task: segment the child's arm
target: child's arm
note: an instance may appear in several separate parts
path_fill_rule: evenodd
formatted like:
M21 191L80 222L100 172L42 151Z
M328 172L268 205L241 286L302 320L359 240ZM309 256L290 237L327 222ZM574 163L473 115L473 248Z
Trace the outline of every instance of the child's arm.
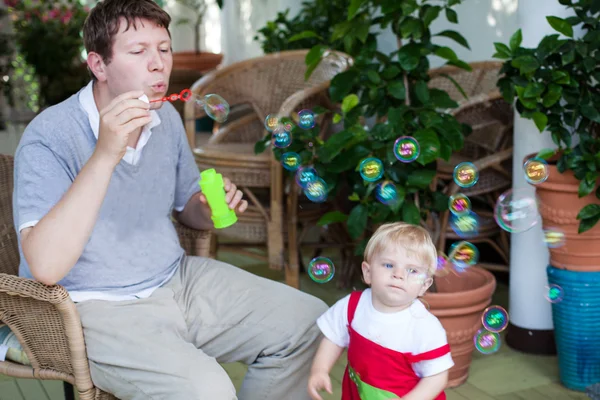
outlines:
M331 379L330 381L329 373L335 363L339 358L344 349L325 337L322 340L313 361L308 386L308 392L312 399L317 400L322 400L318 392L324 389L331 394L332 392Z
M422 378L412 391L402 397L402 400L433 400L443 391L447 384L448 380L448 370L447 370L438 374Z

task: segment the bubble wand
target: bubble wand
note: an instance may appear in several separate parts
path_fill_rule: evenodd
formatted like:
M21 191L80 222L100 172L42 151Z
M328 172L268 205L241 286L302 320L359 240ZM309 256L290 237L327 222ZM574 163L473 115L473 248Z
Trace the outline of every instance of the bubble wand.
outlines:
M165 102L174 102L178 100L185 102L189 102L194 97L196 104L204 108L205 113L214 120L221 123L226 121L230 111L230 107L226 100L220 96L215 94L206 94L203 99L192 93L191 89L183 89L179 94L175 93L155 100L150 101L150 103Z

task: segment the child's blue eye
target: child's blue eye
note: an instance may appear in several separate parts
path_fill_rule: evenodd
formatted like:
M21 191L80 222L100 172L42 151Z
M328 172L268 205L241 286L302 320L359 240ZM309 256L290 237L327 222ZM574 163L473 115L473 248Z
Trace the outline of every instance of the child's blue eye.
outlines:
M384 266L385 267L389 269L392 269L393 267L393 265L389 263L385 263Z

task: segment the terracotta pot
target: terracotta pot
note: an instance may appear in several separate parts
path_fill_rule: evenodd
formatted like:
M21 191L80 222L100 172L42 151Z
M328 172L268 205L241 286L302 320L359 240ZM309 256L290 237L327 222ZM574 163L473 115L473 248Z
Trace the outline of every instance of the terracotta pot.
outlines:
M539 200L539 211L542 218L544 229L556 228L564 233L566 242L562 246L550 249L550 264L556 268L577 271L600 271L600 223L584 233L578 234L579 221L576 217L582 208L589 204L600 204L600 200L595 195L594 190L590 195L580 198L578 196L578 189L580 181L576 179L572 171L566 171L561 174L550 159L549 166L549 176L545 182L535 185L536 193ZM535 156L533 153L524 159L526 160Z
M173 54L173 69L191 69L205 73L214 69L222 62L223 56L222 54L218 54L207 52L202 52L198 53L194 52L177 52Z
M436 278L437 293L428 292L423 299L429 304L430 310L440 321L446 331L453 360L455 364L449 371L449 377L448 388L459 386L467 380L474 349L474 343L473 339L477 331L482 327L481 318L483 311L490 305L492 296L496 287L496 278L488 271L479 267L470 267L458 276L453 274Z

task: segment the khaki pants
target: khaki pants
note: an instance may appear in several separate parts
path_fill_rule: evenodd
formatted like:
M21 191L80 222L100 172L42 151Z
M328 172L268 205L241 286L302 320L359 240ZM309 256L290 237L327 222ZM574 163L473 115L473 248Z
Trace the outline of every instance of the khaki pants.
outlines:
M325 303L314 297L279 283L259 277L233 266L211 259L199 257L188 257L183 260L178 272L165 286L156 290L150 298L131 301L113 302L91 300L76 304L81 317L93 381L95 385L123 400L175 399L180 400L266 400L308 400L306 385L312 360L321 335L314 321L328 308ZM235 389L227 374L219 364L238 361L250 365L237 398Z

